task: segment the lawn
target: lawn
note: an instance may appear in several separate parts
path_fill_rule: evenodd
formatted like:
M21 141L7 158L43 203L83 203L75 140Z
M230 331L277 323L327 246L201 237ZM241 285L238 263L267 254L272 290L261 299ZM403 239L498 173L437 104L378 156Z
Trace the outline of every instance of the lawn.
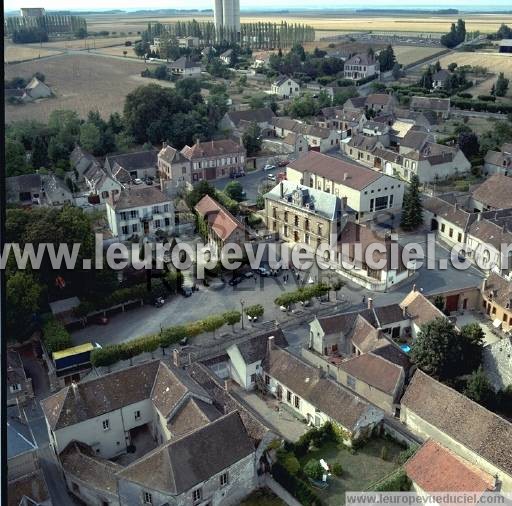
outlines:
M314 488L316 494L329 506L344 504L346 491L364 491L372 484L386 476L399 467L395 460L403 448L395 442L380 438L373 438L353 454L345 448L339 449L335 442L330 442L323 445L320 449L309 451L307 455L300 460L302 467L311 459L324 459L330 467L336 462L340 463L343 469L341 477L332 476L328 478L329 487L323 490ZM388 458L384 461L381 457L382 446L388 447Z
M244 500L240 504L240 506L286 506L286 503L284 502L274 494L270 490L265 488L266 489L259 489L251 494Z

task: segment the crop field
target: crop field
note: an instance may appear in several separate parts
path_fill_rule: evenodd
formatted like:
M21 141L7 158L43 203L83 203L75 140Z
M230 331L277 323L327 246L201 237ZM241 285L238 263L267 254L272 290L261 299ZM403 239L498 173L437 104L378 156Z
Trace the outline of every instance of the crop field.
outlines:
M426 57L433 56L443 50L443 48L429 47L403 46L397 45L393 45L393 49L398 62L403 65L407 65L413 63Z
M146 66L142 61L114 59L97 55L77 54L69 54L38 61L32 61L13 65L5 66L5 78L9 79L16 76L29 77L36 72L42 72L46 77L46 82L53 90L55 97L23 105L5 104L6 122L24 119L33 119L46 122L50 113L57 109L70 109L75 110L84 118L92 107L98 110L104 118L114 111L122 112L126 95L138 86L154 82L166 86L173 86L170 82L154 80L140 77L140 73Z
M61 54L61 51L57 50L52 50L39 47L39 45L33 47L31 46L15 44L5 44L4 49L4 61L8 63L13 62L42 58L48 56Z
M477 52L473 53L469 52L454 52L440 58L440 62L443 68L446 68L450 63L455 62L460 66L462 65L481 66L487 68L489 72L497 74L503 72L507 78L512 79L512 54L488 53L483 53Z
M117 56L121 57L125 57L128 59L132 58L137 59L137 57L134 52L133 46L127 47L123 45L118 45L120 46L107 47L95 50L97 52L103 54ZM126 56L124 53L126 50Z
M324 32L331 32L331 35L344 32L363 31L403 33L435 34L448 32L452 22L456 21L458 16L445 16L421 14L415 15L361 15L338 13L328 13L322 14L307 12L299 12L292 14L281 15L274 13L242 13L241 22L252 22L285 21L289 23L303 22L311 25L320 32L322 37L328 35ZM99 31L104 30L122 32L137 32L145 29L149 21L158 21L162 23L172 23L178 20L184 21L194 19L205 21L214 19L212 14L195 13L194 15L172 16L144 15L95 15L87 16L88 27L90 31ZM464 14L467 31L478 31L485 33L495 32L502 23L512 25L512 14Z

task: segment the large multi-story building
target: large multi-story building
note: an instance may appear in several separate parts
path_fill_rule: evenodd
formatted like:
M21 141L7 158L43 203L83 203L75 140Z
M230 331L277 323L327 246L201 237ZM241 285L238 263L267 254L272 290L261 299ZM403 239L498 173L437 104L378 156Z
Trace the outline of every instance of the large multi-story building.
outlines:
M343 204L341 199L335 195L287 181L282 181L272 190L265 195L265 209L266 223L269 230L277 233L287 241L292 242L309 244L313 247L317 247L324 243L328 243L332 248L336 245L339 233L343 229L347 218L343 211Z
M135 236L162 233L171 233L174 228L174 206L169 197L153 186L136 188L130 187L117 196L107 202L106 206L108 222L113 235L123 241Z
M223 29L230 29L240 33L240 0L215 0L214 5L214 21L216 30L219 31Z

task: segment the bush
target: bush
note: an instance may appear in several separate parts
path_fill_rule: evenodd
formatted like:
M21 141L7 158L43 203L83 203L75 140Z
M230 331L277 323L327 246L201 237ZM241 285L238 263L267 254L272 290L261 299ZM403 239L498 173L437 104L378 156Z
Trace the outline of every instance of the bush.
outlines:
M380 456L382 460L386 461L388 460L389 454L388 447L384 445L383 445L381 449L381 451Z
M376 485L373 489L375 491L390 492L409 491L411 487L411 482L405 472L404 468L400 468L389 475L383 480Z
M43 340L48 352L51 353L71 347L72 343L71 336L62 323L53 318L44 324L43 329Z
M482 101L493 102L497 101L496 100L496 97L491 95L478 95L478 97L477 98Z
M278 450L277 455L278 460L285 469L292 475L297 475L300 470L300 464L297 458L293 453L282 450Z
M342 475L343 471L342 465L340 463L336 462L331 466L331 471L334 476L339 477Z
M314 480L320 480L322 477L324 471L320 463L317 459L310 459L306 464L303 469L304 474L310 478Z
M302 480L295 476L290 474L278 461L272 468L272 475L276 481L295 497L302 504L306 506L321 505L321 500L311 489L309 485Z
M412 446L408 448L399 453L398 457L397 458L397 462L398 464L403 465L408 459L414 455L418 447Z

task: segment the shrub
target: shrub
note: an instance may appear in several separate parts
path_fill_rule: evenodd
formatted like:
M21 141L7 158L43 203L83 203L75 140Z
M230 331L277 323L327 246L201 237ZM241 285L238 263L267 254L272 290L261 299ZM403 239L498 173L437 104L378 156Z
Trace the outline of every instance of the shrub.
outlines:
M297 475L300 470L300 464L297 458L293 453L282 450L278 450L277 454L278 460L285 469L292 475Z
M376 485L374 488L375 491L386 491L390 492L409 491L411 487L411 482L405 472L404 468L400 468L389 475Z
M314 480L320 480L323 474L323 469L320 463L317 459L310 459L306 464L303 469L304 474L310 478Z
M384 445L383 445L381 449L381 451L380 456L382 460L387 461L388 459L389 454L388 447Z
M490 102L494 102L496 101L496 97L491 95L478 95L477 99L478 98L480 100Z
M401 465L403 465L408 459L414 455L417 449L418 448L414 446L410 446L410 447L400 452L397 458L397 463Z
M341 464L337 462L335 462L331 467L331 471L333 475L339 477L342 475L343 471L343 469Z
M310 486L296 476L292 475L278 462L272 467L272 475L276 481L295 497L302 504L306 506L321 505L321 499L311 490Z
M62 323L57 320L52 318L43 325L43 341L49 353L51 353L71 347L72 343L71 336Z

